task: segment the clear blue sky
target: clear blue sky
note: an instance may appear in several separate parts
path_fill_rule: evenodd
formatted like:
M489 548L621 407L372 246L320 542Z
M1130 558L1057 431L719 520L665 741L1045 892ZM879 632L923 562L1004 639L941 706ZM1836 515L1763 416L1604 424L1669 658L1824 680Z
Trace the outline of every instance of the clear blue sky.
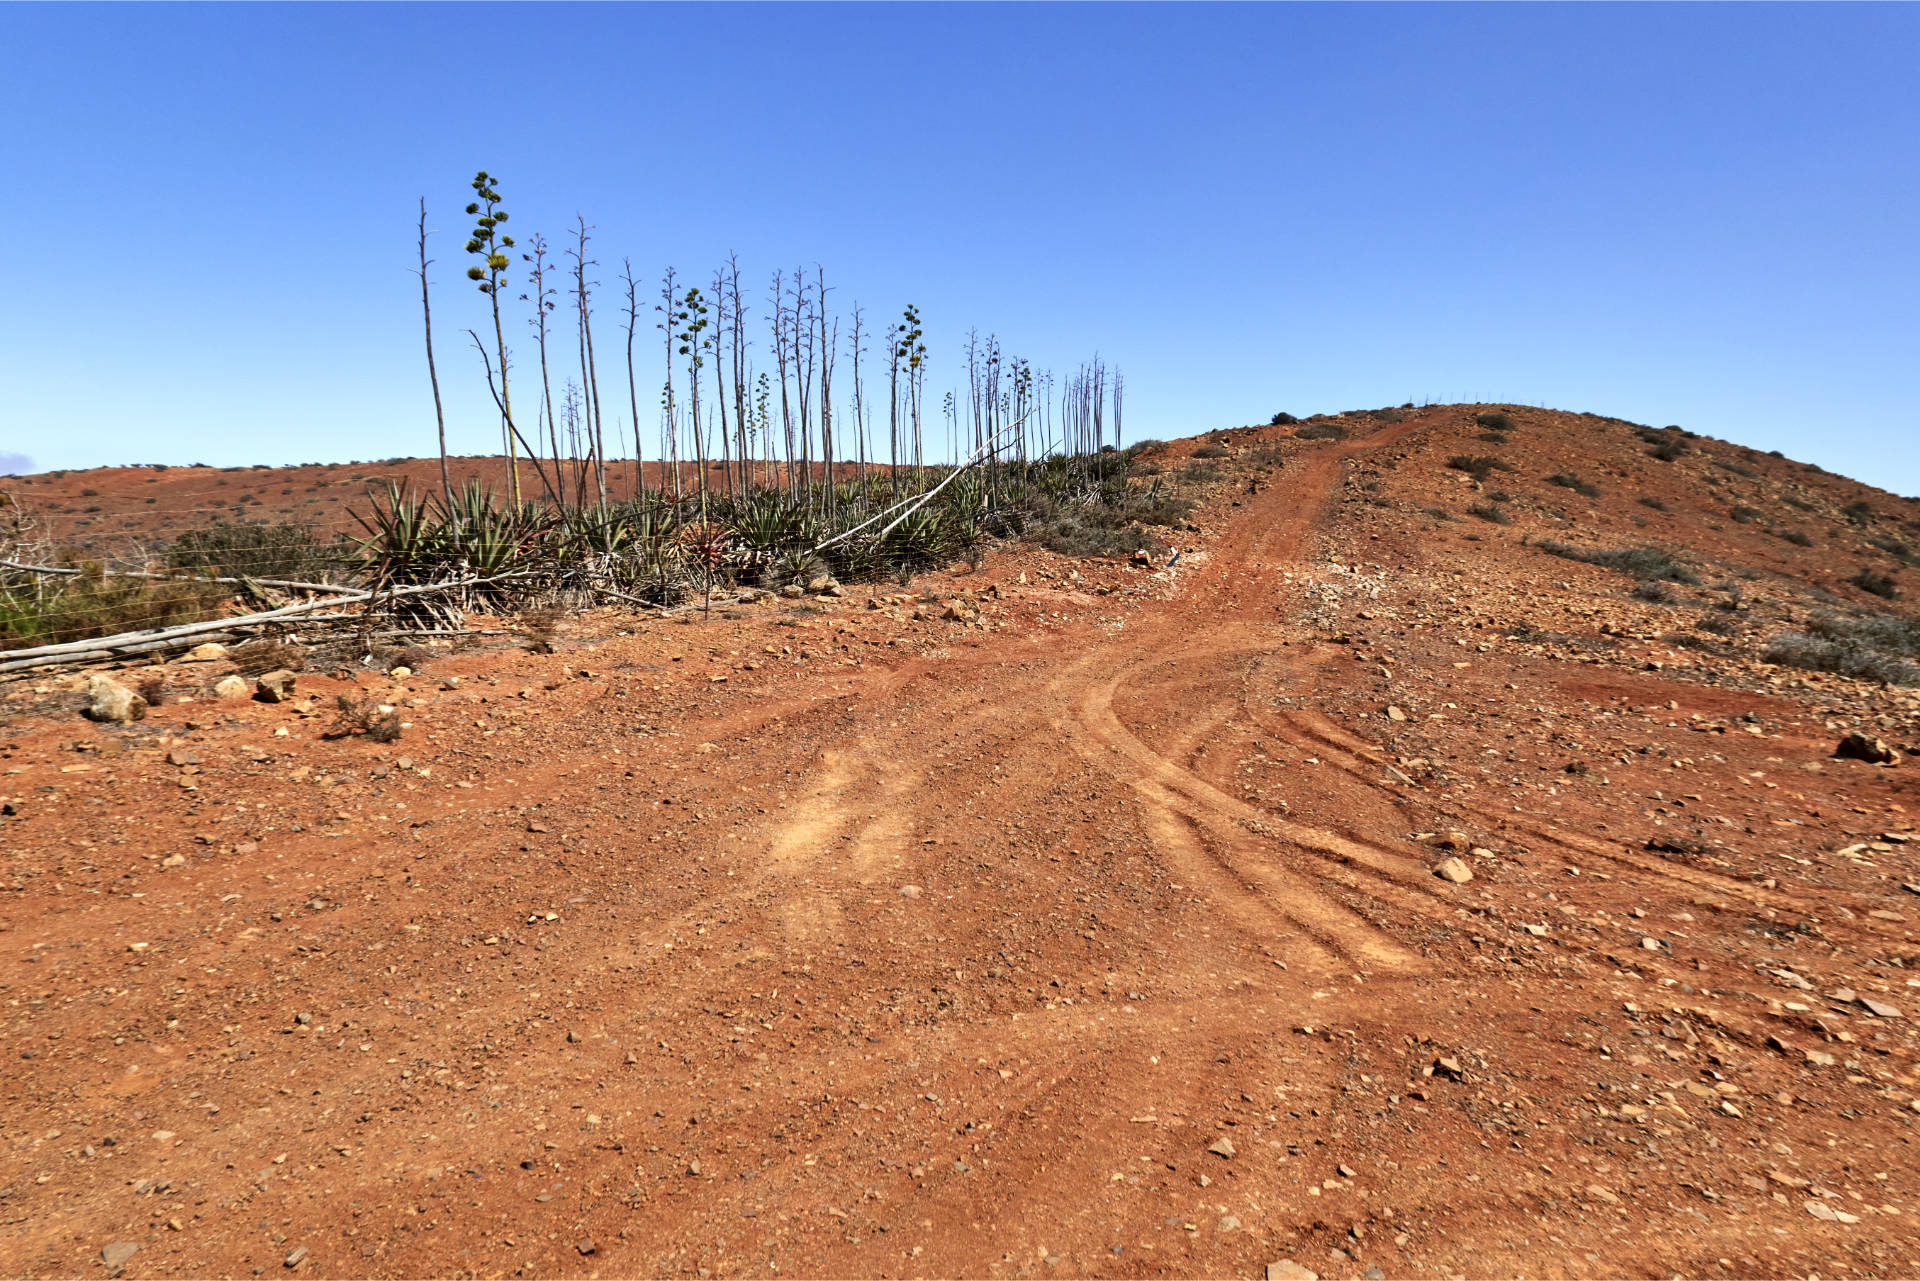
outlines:
M0 450L51 467L146 461L283 462L432 452L432 423L412 266L416 199L426 195L436 236L437 335L455 449L480 453L498 439L463 326L482 323L484 301L462 278L467 181L479 166L499 174L515 232L560 236L578 210L596 227L604 283L626 255L649 282L669 263L702 277L737 250L760 299L775 266L824 264L838 304L887 318L911 300L928 319L933 404L958 375L965 327L996 331L1008 350L1061 370L1097 350L1127 373L1129 438L1410 400L1504 399L1689 426L1920 493L1916 421L1920 6L886 6L0 5L0 104L7 175L5 305L0 311ZM599 342L614 346L611 288Z

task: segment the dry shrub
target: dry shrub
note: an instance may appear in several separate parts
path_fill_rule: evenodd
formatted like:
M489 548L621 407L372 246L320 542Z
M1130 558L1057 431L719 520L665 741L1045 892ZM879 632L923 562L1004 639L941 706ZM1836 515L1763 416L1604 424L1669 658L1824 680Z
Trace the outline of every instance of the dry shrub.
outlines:
M307 664L307 654L303 648L274 638L258 638L228 649L227 656L243 676L257 676L276 670L303 671Z
M362 734L374 742L386 743L398 740L402 733L399 712L391 710L383 711L376 695L369 695L357 699L343 692L336 699L337 709L335 722L324 732L323 737L334 739Z

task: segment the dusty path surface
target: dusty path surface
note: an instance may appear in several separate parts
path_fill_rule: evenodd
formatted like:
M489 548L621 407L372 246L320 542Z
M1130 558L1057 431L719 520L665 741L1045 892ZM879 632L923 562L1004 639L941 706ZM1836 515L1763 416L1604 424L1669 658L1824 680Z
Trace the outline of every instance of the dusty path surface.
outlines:
M41 806L10 827L1 1254L9 1273L101 1275L110 1243L128 1274L1256 1276L1280 1259L1325 1276L1910 1274L1918 1267L1907 1023L1765 977L1772 970L1877 976L1860 991L1898 1005L1911 938L1896 900L1812 875L1759 877L1646 852L1619 828L1646 801L1597 788L1447 793L1330 697L1389 667L1307 621L1309 585L1328 581L1327 515L1351 466L1397 444L1418 422L1304 452L1220 520L1218 535L1160 598L1061 593L998 632L962 631L932 653L858 639L832 616L658 627L560 657L524 656L420 700L416 736L381 754L260 706L217 722L149 724L123 757L63 768L55 740L91 731L20 729L8 789ZM1454 701L1556 696L1665 704L1658 680L1459 650L1405 643L1391 680L1445 682ZM1887 827L1892 784L1860 767L1850 820ZM1425 832L1459 827L1474 880L1450 883ZM1482 741L1443 709L1422 730L1474 757ZM1753 765L1788 748L1755 738Z

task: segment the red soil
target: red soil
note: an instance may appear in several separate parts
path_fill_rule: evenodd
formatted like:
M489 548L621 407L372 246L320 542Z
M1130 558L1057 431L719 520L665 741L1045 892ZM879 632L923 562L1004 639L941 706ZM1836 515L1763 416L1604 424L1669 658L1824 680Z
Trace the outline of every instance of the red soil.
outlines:
M1913 771L1828 758L1841 730L1861 727L1903 746L1917 737L1912 696L1759 663L1754 639L1856 567L1837 504L1867 490L1771 461L1750 485L1819 505L1824 559L1739 522L1715 531L1700 458L1646 464L1623 426L1523 411L1511 449L1473 445L1465 410L1451 407L1309 445L1276 428L1222 435L1235 457L1178 565L1150 573L1015 550L921 585L972 598L980 613L866 595L661 619L581 617L551 654L443 651L418 675L301 675L302 704L221 703L202 694L221 663L153 668L181 696L129 728L86 724L67 676L14 683L0 748L6 1087L0 1255L18 1275L99 1275L103 1245L131 1243L130 1274L519 1275L1253 1276L1283 1258L1323 1275L1887 1275L1919 1271L1913 855ZM1692 615L1625 596L1631 580L1522 545L1523 534L1623 544L1656 483L1699 561L1757 568L1726 657L1664 639ZM1514 458L1514 527L1421 516L1468 485L1441 464L1466 448ZM411 722L399 744L322 739L336 691L382 692ZM1612 461L1597 504L1537 482L1543 470ZM1458 831L1471 882L1441 880L1431 834ZM1253 446L1283 450L1278 471L1249 463Z

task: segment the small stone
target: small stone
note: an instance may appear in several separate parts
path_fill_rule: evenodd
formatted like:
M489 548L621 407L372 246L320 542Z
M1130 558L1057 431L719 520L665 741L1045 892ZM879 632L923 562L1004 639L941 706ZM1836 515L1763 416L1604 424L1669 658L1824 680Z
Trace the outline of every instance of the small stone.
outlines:
M227 651L223 644L208 642L193 647L184 654L182 661L193 662L203 662L214 661L225 657Z
M597 1245L590 1237L576 1243L575 1248L581 1256L591 1256L597 1252Z
M278 703L290 700L294 696L297 679L296 673L286 669L278 669L259 676L256 680L256 696L263 702Z
M1341 1178L1352 1179L1357 1177L1354 1170L1344 1164L1337 1165L1337 1172Z
M125 723L144 719L148 706L146 701L127 687L109 677L97 675L90 678L88 689L89 705L85 714L92 720L103 723Z
M700 1163L696 1160L690 1161L686 1169L686 1173L690 1176L698 1177L701 1173Z
M161 861L162 868L171 868L184 865L187 861L186 857L182 854L176 853L167 857Z
M1235 1231L1241 1226L1240 1220L1234 1215L1226 1215L1219 1218L1217 1222L1217 1230L1223 1233Z
M1890 1019L1897 1019L1902 1017L1901 1011L1897 1007L1866 997L1861 997L1857 999L1859 1005L1877 1018Z
M231 674L222 678L213 685L213 692L216 697L223 699L231 699L245 697L248 691L247 682L240 676Z
M1456 857L1450 857L1437 864L1433 870L1434 875L1455 884L1463 884L1473 880L1473 873L1470 867L1462 860Z
M1266 1281L1319 1281L1318 1274L1289 1258L1267 1264L1265 1271Z
M900 886L898 891L901 896L910 899L915 899L919 897L922 891L921 887L911 884Z
M1457 1059L1450 1057L1441 1057L1434 1060L1433 1069L1435 1074L1457 1081L1464 1078L1464 1069Z
M398 665L390 670L389 675L395 678L403 678L410 677L413 673L412 669L405 665Z
M283 1262L284 1267L290 1269L296 1268L311 1254L307 1247L301 1246L291 1251L285 1258Z
M1596 1184L1585 1187L1586 1195L1596 1200L1610 1205L1618 1204L1619 1198L1609 1190Z
M1229 1138L1222 1136L1207 1148L1208 1152L1226 1159L1232 1159L1236 1154L1236 1149Z
M1386 710L1386 715L1389 720L1397 722L1403 722L1407 719L1406 714L1402 709L1397 706L1389 705Z
M578 1044L582 1043L583 1039L577 1031L570 1030L566 1035L566 1039L569 1044Z
M101 1251L102 1260L108 1269L116 1270L124 1266L140 1248L139 1244L123 1241L110 1243L103 1247Z

